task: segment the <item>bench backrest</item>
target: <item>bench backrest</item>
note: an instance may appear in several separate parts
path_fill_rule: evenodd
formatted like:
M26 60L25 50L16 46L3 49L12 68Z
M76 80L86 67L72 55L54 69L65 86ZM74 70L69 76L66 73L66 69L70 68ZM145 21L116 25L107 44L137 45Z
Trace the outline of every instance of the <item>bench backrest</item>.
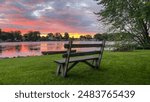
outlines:
M64 45L64 49L65 47L67 49L67 53L63 54L63 57L66 58L66 65L69 61L70 57L85 56L93 55L97 55L99 58L102 57L103 52L105 44L105 41L104 40L97 43L91 44L73 44L73 41L71 40L70 39L69 43ZM92 47L96 47L99 49L97 50L83 52L71 52L72 48L94 48Z

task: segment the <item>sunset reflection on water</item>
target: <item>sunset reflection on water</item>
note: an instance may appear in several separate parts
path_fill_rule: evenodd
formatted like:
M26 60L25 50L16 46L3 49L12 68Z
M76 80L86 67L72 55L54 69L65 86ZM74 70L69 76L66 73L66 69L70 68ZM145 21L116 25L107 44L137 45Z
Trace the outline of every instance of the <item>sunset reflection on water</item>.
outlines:
M0 43L0 58L10 57L11 59L11 57L26 56L36 56L41 55L41 52L44 51L52 51L65 50L64 47L64 43L67 43L65 42L14 42L12 43Z
M66 50L64 48L64 44L68 42L66 41L52 41L48 42L14 42L0 43L0 58L10 58L14 57L29 56L39 56L43 54L40 52L45 51L62 51ZM85 42L77 41L73 43L85 43L83 44L90 43L96 43L94 42L89 42L83 41ZM77 49L77 51L81 51L82 49ZM91 50L89 49L83 49L85 50Z

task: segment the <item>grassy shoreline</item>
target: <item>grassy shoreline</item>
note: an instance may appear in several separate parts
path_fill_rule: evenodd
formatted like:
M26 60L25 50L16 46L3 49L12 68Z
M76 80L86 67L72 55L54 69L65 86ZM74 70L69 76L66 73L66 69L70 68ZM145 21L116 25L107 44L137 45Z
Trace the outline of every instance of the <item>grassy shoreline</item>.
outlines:
M150 50L136 50L132 52L109 52L105 51L104 54L101 65L101 69L97 70L92 69L86 65L82 63L79 64L69 72L69 77L64 79L64 78L56 76L55 74L57 65L54 62L54 60L61 59L61 55L56 55L38 56L32 57L18 58L4 59L0 60L0 85L137 85L150 85Z

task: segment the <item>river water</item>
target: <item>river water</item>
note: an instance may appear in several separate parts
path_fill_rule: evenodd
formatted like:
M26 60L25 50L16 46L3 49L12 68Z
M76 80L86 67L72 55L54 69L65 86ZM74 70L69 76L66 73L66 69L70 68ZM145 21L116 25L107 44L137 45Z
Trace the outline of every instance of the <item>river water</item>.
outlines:
M67 41L48 41L46 42L8 42L0 43L0 58L9 58L16 57L31 56L39 56L43 54L40 52L45 51L61 51L65 50L64 48L64 44L69 42ZM84 44L93 43L97 43L97 41L74 41L74 43L80 43ZM90 48L86 49L88 48L84 49L76 49L79 51L86 50L90 51L88 50L94 50ZM109 44L111 44L114 42L109 42Z

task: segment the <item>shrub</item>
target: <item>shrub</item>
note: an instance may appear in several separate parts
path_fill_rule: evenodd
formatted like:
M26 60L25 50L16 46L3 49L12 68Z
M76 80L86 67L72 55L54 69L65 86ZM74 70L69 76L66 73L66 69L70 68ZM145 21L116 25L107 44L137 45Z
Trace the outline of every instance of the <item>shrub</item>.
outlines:
M132 51L136 49L137 46L138 45L131 42L130 42L119 41L115 43L114 47L115 47L113 51Z

